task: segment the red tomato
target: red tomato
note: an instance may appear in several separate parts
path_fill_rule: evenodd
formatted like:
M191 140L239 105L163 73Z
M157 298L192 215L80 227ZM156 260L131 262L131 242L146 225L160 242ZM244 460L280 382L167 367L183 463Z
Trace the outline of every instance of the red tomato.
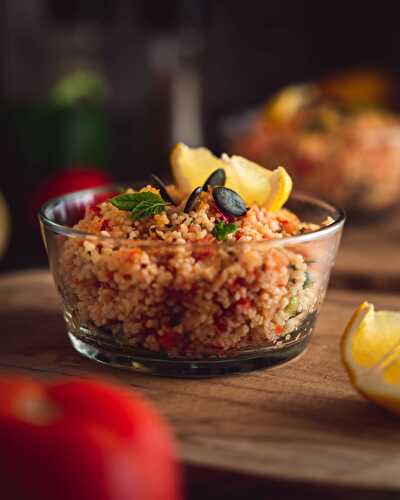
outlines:
M75 169L63 170L46 180L40 187L34 196L33 201L33 212L34 216L45 202L52 198L75 191L96 187L111 183L112 179L107 172L93 168L73 168Z
M180 470L174 457L173 439L168 429L153 408L133 393L99 382L75 379L65 380L49 385L18 377L2 377L0 381L0 497L9 500L181 500Z

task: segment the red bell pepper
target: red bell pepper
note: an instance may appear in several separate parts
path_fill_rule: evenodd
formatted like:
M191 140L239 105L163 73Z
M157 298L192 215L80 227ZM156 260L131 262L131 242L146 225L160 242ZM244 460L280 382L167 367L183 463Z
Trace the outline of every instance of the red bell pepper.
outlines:
M77 379L65 380L49 385L21 377L1 377L0 382L0 497L6 500L181 500L180 472L174 456L173 438L165 424L151 407L136 395L103 383Z

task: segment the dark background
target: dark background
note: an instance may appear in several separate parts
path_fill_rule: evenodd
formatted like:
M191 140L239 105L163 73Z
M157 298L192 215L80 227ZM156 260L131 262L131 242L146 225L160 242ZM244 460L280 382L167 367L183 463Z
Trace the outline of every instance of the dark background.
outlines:
M2 0L0 4L0 127L1 163L0 188L12 210L12 239L7 253L0 263L0 271L47 264L38 229L33 223L32 200L44 181L59 171L82 166L106 169L117 180L144 179L153 171L168 177L168 150L180 138L192 145L204 143L219 153L223 148L222 124L224 120L258 104L284 84L317 78L331 71L356 66L378 66L398 70L400 39L396 3L322 2L280 0L280 2L211 0L162 1L94 0L55 1L47 0ZM49 92L61 77L78 68L88 68L103 76L109 89L108 98L88 108L81 103L66 112L54 111L49 102ZM76 150L73 137L80 136L83 129L90 144L88 151ZM71 133L72 140L62 148L54 146Z

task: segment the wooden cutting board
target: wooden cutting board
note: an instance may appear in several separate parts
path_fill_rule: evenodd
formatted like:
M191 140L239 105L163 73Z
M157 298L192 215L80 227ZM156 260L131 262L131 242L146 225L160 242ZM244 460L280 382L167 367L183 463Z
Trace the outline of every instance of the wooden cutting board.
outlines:
M0 280L0 316L1 334L0 369L17 371L49 378L61 375L103 376L144 393L170 421L179 439L181 457L189 466L189 483L195 486L192 498L240 498L240 491L247 495L251 490L253 498L264 498L268 492L271 498L347 498L340 493L352 491L351 498L396 498L400 493L400 421L364 400L352 389L341 365L338 347L340 335L352 311L361 300L368 299L381 308L400 308L400 297L388 294L360 293L333 290L328 293L311 345L302 357L278 368L222 378L199 380L163 379L105 368L78 355L68 344L55 290L48 271L4 275ZM212 496L219 488L228 493ZM287 497L281 492L291 490ZM312 491L320 492L314 497Z
M400 211L392 213L391 218L362 225L346 224L344 231L342 241L331 282L332 286L343 288L364 289L378 289L388 291L400 291Z

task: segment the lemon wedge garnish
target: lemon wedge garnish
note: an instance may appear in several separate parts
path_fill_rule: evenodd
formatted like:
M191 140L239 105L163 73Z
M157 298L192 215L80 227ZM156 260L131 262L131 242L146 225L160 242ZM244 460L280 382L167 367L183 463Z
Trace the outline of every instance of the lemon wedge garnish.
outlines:
M231 167L211 153L207 148L200 147L198 148L191 148L182 143L178 143L172 150L170 156L172 171L177 187L182 193L186 195L190 193L197 187L202 186L210 174L217 169L221 168L225 170L226 178L226 187L239 192L238 180L236 174Z
M245 200L249 204L255 203L266 208L270 211L277 211L285 204L291 193L293 184L291 178L283 167L279 167L275 170L271 171L261 166L256 163L239 156L228 157L227 155L223 155L223 160L233 168L236 173L239 180L239 193Z
M239 156L230 156L223 154L221 160L215 156L206 148L196 148L192 149L179 142L171 152L171 164L174 177L179 190L186 194L192 192L196 187L201 186L210 174L218 168L224 168L226 175L226 187L234 190L240 194L247 204L257 204L271 211L279 210L285 203L289 197L292 189L292 180L284 168L280 167L272 171L268 170L256 163Z
M358 307L346 328L342 338L341 347L342 359L354 387L367 398L390 411L400 414L400 313L388 311L375 311L374 306L365 302Z

